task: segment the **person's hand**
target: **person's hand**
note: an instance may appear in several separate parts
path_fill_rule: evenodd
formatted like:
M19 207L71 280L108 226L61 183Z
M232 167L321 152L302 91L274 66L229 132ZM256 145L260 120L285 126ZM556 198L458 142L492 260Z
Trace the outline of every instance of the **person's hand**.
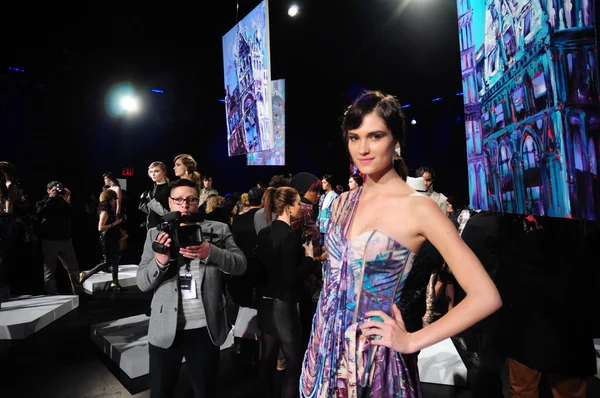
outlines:
M156 253L155 251L155 257L159 264L163 265L165 266L169 264L170 256L168 251L166 254ZM169 235L163 232L157 236L156 241L157 242L165 246L170 247L171 241Z
M64 198L69 204L71 201L71 191L67 188L65 186L64 191L63 199Z
M180 248L180 254L187 258L194 259L204 259L208 258L210 251L211 244L207 241L204 241L201 245L193 246L189 246L184 248Z
M305 256L312 257L310 258L314 259L314 249L312 241L312 239L307 246L307 244L304 244L302 245L305 250Z
M360 327L365 337L375 336L379 336L379 339L371 339L371 345L381 345L389 348L397 352L405 354L410 354L418 351L414 346L414 342L412 338L412 334L407 332L400 311L394 303L392 308L394 319L382 311L371 311L364 314L368 317L377 317L382 318L383 322L376 320L369 320L362 324Z
M120 224L124 221L123 220L122 218L117 218L116 221L113 222L113 226L115 226Z
M323 262L327 260L327 252L325 251L323 251L319 257L318 260Z

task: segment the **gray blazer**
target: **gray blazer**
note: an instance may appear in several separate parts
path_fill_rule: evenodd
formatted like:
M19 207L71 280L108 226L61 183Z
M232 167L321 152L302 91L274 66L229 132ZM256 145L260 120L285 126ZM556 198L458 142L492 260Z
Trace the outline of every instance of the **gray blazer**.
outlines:
M245 272L247 265L245 256L235 243L229 227L224 223L213 221L204 221L200 223L204 236L211 244L210 253L205 265L198 260L192 260L192 265L199 264L200 272L204 272L201 288L202 299L209 335L214 345L221 346L224 342L231 328L231 324L226 312L226 301L224 295L225 274L240 275ZM158 265L151 245L159 233L156 228L148 230L142 258L137 271L137 285L143 291L155 290L151 305L151 314L148 335L149 344L163 348L169 348L172 344L176 335L178 308L181 302L181 293L179 287L179 268L173 263L163 271Z

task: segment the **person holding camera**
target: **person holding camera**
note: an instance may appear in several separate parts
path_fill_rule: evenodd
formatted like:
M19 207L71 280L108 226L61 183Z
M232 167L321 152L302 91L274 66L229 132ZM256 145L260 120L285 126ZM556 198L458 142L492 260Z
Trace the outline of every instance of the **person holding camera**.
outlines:
M229 228L226 224L213 221L193 222L202 214L197 212L199 204L199 193L197 185L192 180L180 179L170 185L169 206L171 212L163 217L164 223L148 231L143 253L137 273L137 285L143 291L153 291L148 335L150 362L149 366L151 398L172 397L183 358L185 356L189 375L196 397L215 397L220 349L232 327L227 314L224 287L225 275L242 275L247 268L246 259L235 243Z
M71 283L72 293L78 295L81 291L81 286L79 282L79 266L73 246L72 241L71 216L72 212L71 201L71 192L58 181L51 181L47 186L47 194L44 199L36 203L36 211L41 220L42 251L44 259L44 281L46 292L50 295L58 295L55 277L57 257L68 272Z
M90 277L98 272L112 266L112 282L110 288L118 291L122 290L118 280L118 268L120 257L120 247L119 242L121 238L121 233L118 227L124 219L116 216L116 210L118 195L112 190L106 190L100 194L100 203L98 207L99 219L98 228L101 248L103 258L102 262L91 270L81 272L79 281L82 284Z

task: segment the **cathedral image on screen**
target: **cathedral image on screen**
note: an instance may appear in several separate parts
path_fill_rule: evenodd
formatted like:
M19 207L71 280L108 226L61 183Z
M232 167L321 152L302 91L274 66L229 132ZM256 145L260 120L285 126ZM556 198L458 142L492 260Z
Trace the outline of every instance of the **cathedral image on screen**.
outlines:
M249 153L247 155L247 165L252 166L285 166L285 79L280 79L272 82L272 110L273 114L272 118L274 142L274 148L266 151Z
M272 124L270 74L270 59L267 2L263 1L223 37L223 50L228 152L229 156L236 156L254 152L259 152L274 148Z
M457 0L464 104L470 199L471 207L493 211L596 220L600 215L600 189L597 160L600 142L600 117L597 44L593 0Z

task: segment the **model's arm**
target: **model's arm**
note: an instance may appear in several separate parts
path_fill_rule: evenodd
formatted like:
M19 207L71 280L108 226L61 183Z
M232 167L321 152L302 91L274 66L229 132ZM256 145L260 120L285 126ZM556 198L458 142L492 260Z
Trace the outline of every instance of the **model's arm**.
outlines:
M413 204L411 214L419 220L419 233L436 247L450 268L456 280L466 293L466 298L453 308L444 316L435 322L414 333L407 333L398 307L393 306L394 318L380 311L375 311L365 314L370 317L379 316L384 322L372 321L365 322L362 326L366 336L373 335L383 336L380 340L372 340L373 344L386 346L402 353L413 353L459 333L498 310L502 304L500 296L493 282L478 259L462 240L457 231L445 214L440 211L436 203L425 198L418 198Z

